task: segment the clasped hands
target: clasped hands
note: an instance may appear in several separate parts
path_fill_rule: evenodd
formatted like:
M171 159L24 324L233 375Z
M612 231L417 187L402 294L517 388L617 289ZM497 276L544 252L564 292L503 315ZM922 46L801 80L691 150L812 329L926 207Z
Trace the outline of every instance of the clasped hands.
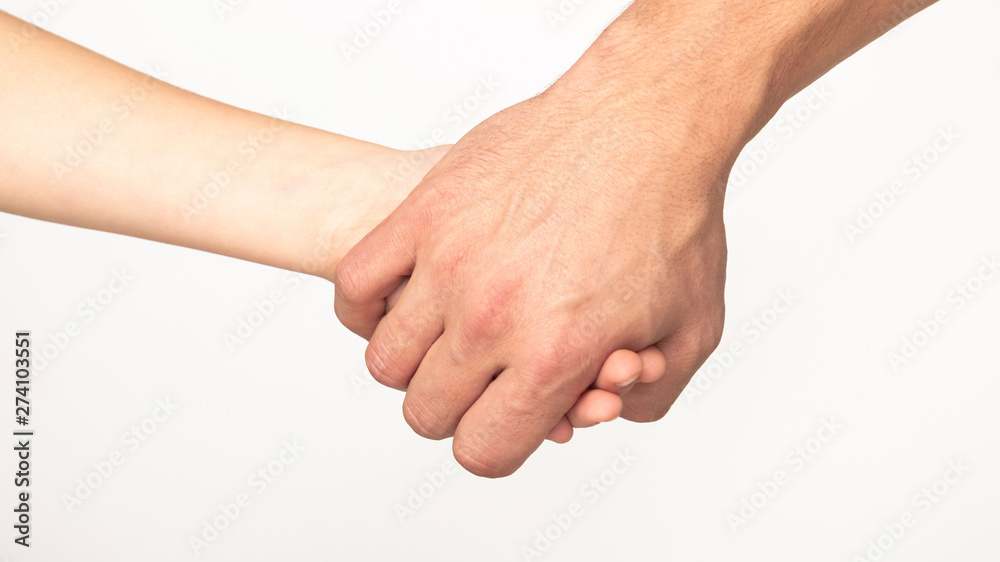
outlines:
M547 91L490 117L452 147L429 149L400 181L387 181L401 152L220 104L155 80L0 12L0 35L12 38L0 52L0 74L18 85L0 90L0 117L6 132L0 140L0 211L163 242L322 276L336 282L336 314L348 328L369 340L366 362L378 382L406 391L403 416L418 434L435 439L453 437L456 460L476 475L497 477L512 474L546 438L565 443L574 429L620 417L644 423L664 416L695 372L719 343L723 327L726 244L722 207L728 175L740 151L789 97L906 17L933 3L929 0L774 2L636 0ZM124 117L109 109L124 93L141 91L145 101ZM248 158L240 147L257 132L268 133L268 150Z
M479 125L450 149L395 211L347 253L335 272L337 316L349 329L369 340L365 362L377 382L404 391L403 416L416 433L431 439L453 438L454 457L469 471L488 478L514 473L546 437L563 443L574 429L621 417L641 422L661 419L722 336L726 253L721 187L738 150L723 132L696 127L687 101L672 106L662 90L630 95L583 95L568 86L590 70L579 65L546 92L503 111ZM661 105L653 115L634 110L648 106L642 95Z

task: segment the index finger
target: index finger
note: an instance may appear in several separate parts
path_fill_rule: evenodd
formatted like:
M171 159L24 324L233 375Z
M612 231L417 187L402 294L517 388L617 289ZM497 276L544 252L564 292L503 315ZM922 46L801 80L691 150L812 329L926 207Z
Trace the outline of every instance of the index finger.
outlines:
M409 277L415 266L416 243L414 230L399 215L393 214L352 248L338 265L334 276L335 290L335 313L339 319L349 330L369 340L386 311L386 299Z

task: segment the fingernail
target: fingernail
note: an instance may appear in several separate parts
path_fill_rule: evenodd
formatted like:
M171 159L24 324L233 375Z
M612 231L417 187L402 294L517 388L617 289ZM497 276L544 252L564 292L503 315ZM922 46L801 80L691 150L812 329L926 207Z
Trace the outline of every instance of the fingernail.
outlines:
M642 373L634 375L634 377L620 384L615 385L619 389L623 389L628 387L635 383L639 378Z

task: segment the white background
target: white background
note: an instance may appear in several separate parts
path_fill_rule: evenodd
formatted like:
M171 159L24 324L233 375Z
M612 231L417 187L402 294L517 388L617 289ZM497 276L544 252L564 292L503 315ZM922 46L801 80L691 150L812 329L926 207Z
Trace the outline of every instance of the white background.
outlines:
M187 560L196 558L189 542L242 492L252 503L199 554L203 560L525 560L523 547L538 548L544 560L866 560L872 544L907 512L915 519L898 539L882 536L883 560L999 560L1000 374L997 363L1000 278L977 282L980 260L999 254L1000 50L996 32L1000 4L991 0L944 0L822 78L823 98L807 92L788 103L737 164L749 179L731 187L727 214L730 248L727 331L721 348L664 421L642 426L619 422L580 432L567 446L544 445L514 477L485 481L460 470L433 487L450 456L450 442L427 442L411 432L400 415L401 394L374 385L364 369L362 341L337 324L330 283L312 278L293 291L278 270L181 249L0 214L0 356L0 427L13 429L13 332L31 328L38 349L72 321L84 327L34 378L31 551L13 544L14 456L8 436L0 452L0 560ZM554 27L545 16L557 1L410 1L361 54L347 62L341 47L385 0L245 2L221 19L210 0L100 0L62 4L43 27L135 68L159 67L175 85L258 112L290 111L298 122L401 148L412 148L438 127L453 141L480 120L543 89L572 63L626 2L590 0ZM289 298L235 353L222 340L275 287ZM850 240L844 229L898 178L906 188L863 234ZM950 318L907 363L894 370L889 359L940 308ZM132 452L120 437L169 397L178 409ZM123 268L135 279L90 323L77 312ZM116 450L126 459L81 504L68 511L67 498ZM445 113L491 75L502 86L459 124ZM949 127L959 137L917 178L912 163ZM0 8L26 19L43 13L37 1L3 0ZM282 472L260 495L247 478L268 465ZM292 465L271 464L292 439L305 449ZM583 513L557 534L552 520L575 502ZM966 282L980 291L959 310L952 292ZM796 298L783 313L768 312L782 289ZM772 322L758 338L744 326L756 316ZM723 367L723 350L741 343L744 353ZM825 419L840 427L830 440L818 441ZM614 476L616 452L637 459ZM942 485L949 462L969 469ZM788 473L783 486L768 484L778 469ZM396 505L419 505L401 522ZM0 87L17 87L17 77L2 76Z

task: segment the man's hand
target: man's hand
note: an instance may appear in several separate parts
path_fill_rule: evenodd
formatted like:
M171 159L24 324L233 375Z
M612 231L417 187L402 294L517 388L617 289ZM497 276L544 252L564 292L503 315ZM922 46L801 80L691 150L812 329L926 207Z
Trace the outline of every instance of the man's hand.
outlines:
M372 341L365 356L373 376L381 383L407 391L403 415L417 433L435 440L455 435L454 453L463 466L480 476L506 476L518 468L593 381L602 362L617 348L641 349L657 343L668 359L667 376L655 385L637 388L626 396L625 418L646 422L663 416L692 374L716 346L722 333L726 251L722 212L722 188L739 147L719 141L720 129L705 124L688 92L676 91L681 101L671 110L663 106L670 92L580 92L559 87L500 113L473 130L432 170L412 195L343 260L336 275L338 316L349 328ZM385 299L406 276L412 276L397 305L383 318Z
M404 417L417 433L436 440L454 435L454 455L465 468L479 475L497 477L514 473L594 380L599 367L612 351L657 345L667 358L667 374L658 383L637 386L625 398L624 418L647 422L662 417L719 341L723 328L726 249L722 212L725 181L739 151L786 98L875 35L870 18L880 3L830 0L815 3L677 2L637 1L552 88L487 120L461 140L394 213L348 254L337 270L337 314L347 327L371 341L365 357L373 376L384 385L406 390ZM396 306L385 316L385 298L407 277L411 277ZM801 69L784 53L796 47L802 51ZM800 45L804 34L821 41L807 49Z

